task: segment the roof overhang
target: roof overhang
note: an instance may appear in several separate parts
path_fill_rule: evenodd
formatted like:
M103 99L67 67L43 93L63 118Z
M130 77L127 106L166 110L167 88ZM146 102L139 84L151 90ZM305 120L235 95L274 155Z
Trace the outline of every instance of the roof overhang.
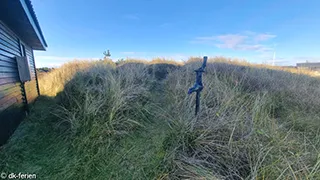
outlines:
M17 34L20 39L34 50L45 50L47 46L46 42L43 35L38 21L33 8L30 0L0 0L0 18L11 30Z

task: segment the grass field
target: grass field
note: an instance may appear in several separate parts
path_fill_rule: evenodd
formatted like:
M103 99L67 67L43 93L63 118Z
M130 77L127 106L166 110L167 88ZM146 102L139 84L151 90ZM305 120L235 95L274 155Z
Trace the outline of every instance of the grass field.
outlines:
M204 86L201 96L201 110L198 116L194 116L195 94L187 95L188 88L193 85L195 78L194 70L201 66L201 58L192 58L184 63L169 62L159 59L149 62L135 60L125 61L117 65L109 60L94 62L72 62L41 76L39 82L42 95L32 107L30 115L23 121L8 143L1 148L0 153L1 164L0 168L2 172L35 173L38 179L187 179L320 179L320 79L312 76L313 72L262 65L255 65L219 57L210 59L203 78Z

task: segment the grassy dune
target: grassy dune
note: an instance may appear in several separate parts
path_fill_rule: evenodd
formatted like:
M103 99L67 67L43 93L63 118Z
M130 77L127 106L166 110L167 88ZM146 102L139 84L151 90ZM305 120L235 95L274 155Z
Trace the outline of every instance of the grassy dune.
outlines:
M313 73L309 71L259 65L254 65L240 61L218 57L209 60L203 79L205 87L201 95L201 110L197 117L194 116L195 95L187 95L187 89L193 85L195 76L193 70L201 65L201 58L192 58L183 64L159 59L149 62L134 60L125 61L117 65L110 61L88 62L71 62L40 77L41 96L33 106L30 115L23 121L10 140L0 151L0 171L11 172L36 173L39 179L178 179L320 179L320 79L313 77Z

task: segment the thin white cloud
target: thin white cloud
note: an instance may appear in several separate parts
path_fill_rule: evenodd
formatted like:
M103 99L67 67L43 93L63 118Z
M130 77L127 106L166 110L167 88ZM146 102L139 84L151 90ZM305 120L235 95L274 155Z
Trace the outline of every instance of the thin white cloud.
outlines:
M259 42L260 41L266 41L272 39L276 37L276 35L270 34L259 34L254 37L255 41Z
M226 34L228 35L210 36L200 37L196 37L192 42L196 43L212 45L215 45L220 48L226 48L235 49L237 45L242 44L245 40L248 37L246 36L245 36L237 34Z
M264 51L265 49L264 45L258 44L240 44L242 45L238 45L238 47L235 47L240 50L253 51Z
M121 54L128 55L133 55L138 53L136 52L121 52Z
M38 60L47 60L62 61L78 60L97 60L100 58L84 57L72 57L56 56L35 56L35 59Z
M298 57L294 57L293 59L298 62L320 62L320 57L305 56L300 56Z
M60 66L65 63L70 61L77 60L99 60L99 58L95 58L77 57L72 57L54 56L39 56L35 55L35 59L36 61L37 67L56 67Z
M274 61L273 59L273 56L270 54L263 54L258 57L263 61L269 64L273 64L273 62L276 64L274 65L283 66L288 66L288 65L292 66L296 66L297 63L312 62L320 62L320 57L307 56L289 57L275 57Z
M45 62L41 62L37 64L37 68L43 67L56 68L62 65L64 63L55 63Z
M255 42L266 41L267 41L276 37L277 37L276 35L269 33L259 33L251 31L244 31L243 34L247 36L252 38Z
M169 59L176 60L186 60L190 57L188 55L181 53L168 53L150 52L141 52L129 51L125 51L120 53L127 57L126 58L138 59L151 60L157 58Z
M50 60L63 61L67 60L74 59L74 57L66 57L52 56L36 56L34 57L38 60Z
M277 36L272 34L266 33L257 33L249 31L245 31L244 33L233 34L229 34L213 36L196 37L193 41L190 42L195 43L210 45L213 45L219 48L228 49L238 50L249 51L263 52L268 51L272 51L273 49L266 44L261 42L264 42L272 39L276 37Z
M182 60L186 60L190 57L184 54L164 54L166 55L161 55L153 57L154 58L158 58L158 57L170 60L175 60L179 61Z
M217 44L217 47L224 48L234 49L238 49L240 45L244 43L247 36L240 35L236 34L229 34L227 35L222 35L214 37L211 37L211 39L216 38L218 42L222 43L221 44Z
M127 55L141 55L152 54L152 52L145 52L131 51L122 51L124 52L120 52L120 54Z

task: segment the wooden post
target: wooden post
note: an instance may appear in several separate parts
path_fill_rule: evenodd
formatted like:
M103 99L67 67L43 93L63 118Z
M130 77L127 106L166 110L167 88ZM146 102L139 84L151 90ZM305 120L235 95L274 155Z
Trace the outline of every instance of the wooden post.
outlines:
M38 96L40 96L40 91L38 79L36 67L34 54L33 49L31 49L32 53L33 62L34 66L35 76L36 83Z
M200 92L196 92L196 102L195 115L197 115L200 109Z
M194 92L196 92L196 102L195 115L197 115L200 109L200 92L201 92L203 88L202 77L202 73L203 73L206 66L207 61L207 57L206 55L203 59L203 63L201 67L195 70L196 74L196 81L193 87L192 87L188 90L188 94L190 94Z
M21 82L20 87L21 89L22 101L24 105L24 109L27 114L29 113L29 109L27 97L25 89L25 83L23 82Z

